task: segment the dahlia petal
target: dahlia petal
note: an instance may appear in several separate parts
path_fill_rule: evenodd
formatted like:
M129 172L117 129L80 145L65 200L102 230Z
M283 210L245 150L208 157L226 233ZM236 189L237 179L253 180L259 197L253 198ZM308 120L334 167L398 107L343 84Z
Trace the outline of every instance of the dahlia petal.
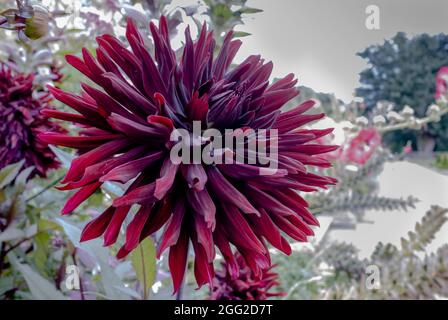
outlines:
M64 179L61 183L65 183L67 181L71 181L82 176L86 168L91 165L104 158L113 155L121 150L125 147L129 145L129 142L123 139L119 140L114 140L106 143L80 156L73 160L67 173Z
M165 250L165 249L176 244L178 240L180 233L185 212L185 209L183 201L179 201L176 205L174 209L173 213L166 227L160 240L160 244L157 253L158 258Z
M104 120L102 116L98 113L98 109L96 106L84 101L83 99L72 94L64 92L58 88L47 86L48 90L51 92L54 97L65 104L69 106L84 116L88 119L96 122L96 126L103 127L108 127Z
M61 120L69 121L70 122L77 123L85 125L91 125L93 124L90 120L85 118L83 115L77 114L73 114L60 111L51 109L41 109L41 114L45 115L45 116Z
M141 64L135 55L124 47L119 40L114 37L110 35L104 35L97 38L98 43L109 55L126 74L137 87L141 89L142 87L141 78L142 80L142 68Z
M227 205L222 208L226 218L226 221L222 220L221 223L223 223L229 240L237 246L240 251L240 247L264 253L265 249L262 243L257 237L251 228L247 221L240 212L239 209L231 205Z
M294 133L282 134L278 142L279 147L279 151L281 152L285 150L287 151L290 147L295 145L302 144L306 143L317 138L315 135L309 132L292 132Z
M263 179L255 179L249 182L253 186L261 190L269 191L278 188L290 188L305 192L312 192L317 190L316 188L300 182L300 174L293 175L291 173L289 176L273 179L267 176ZM325 188L324 184L322 187L320 188Z
M156 200L154 196L155 183L150 183L150 184L139 187L120 197L116 198L113 202L113 206L118 207L125 206L129 206L137 203L142 204L147 204L154 203Z
M97 105L102 107L108 111L108 116L112 113L116 113L127 118L129 118L135 121L139 119L136 116L130 113L114 99L105 93L98 90L87 85L88 84L81 83L82 88L87 92L88 95L94 99Z
M169 200L165 198L165 199L158 203L158 205L156 204L151 213L142 232L141 239L151 235L159 230L168 220L171 216L172 212L172 204Z
M214 277L214 271L213 264L208 261L204 247L195 239L194 233L191 238L195 255L194 272L197 283L199 288L203 285L207 283L211 285Z
M85 75L92 80L95 81L95 76L91 73L89 69L82 59L79 58L73 55L66 55L65 58L68 63Z
M252 205L243 194L236 189L221 173L217 168L213 167L208 167L207 170L210 185L214 192L222 201L231 203L240 209L245 213L259 215L259 213Z
M314 235L314 231L311 229L307 223L302 220L304 219L302 219L296 215L293 215L286 217L286 219L297 228L299 229L308 236L312 236Z
M127 251L131 251L138 246L140 240L140 236L143 230L145 224L150 214L152 206L148 206L144 205L138 211L135 215L133 219L129 224L126 230L126 241L124 246Z
M213 65L213 69L212 71L214 75L215 75L217 79L221 79L225 71L226 71L234 57L240 45L241 45L241 41L231 41L233 35L233 31L229 31L224 38L223 44L219 53ZM231 43L233 43L232 47L231 51Z
M328 128L326 129L316 129L298 130L294 132L299 133L311 134L314 135L314 139L318 139L331 133L334 131L334 128Z
M212 199L206 189L199 191L195 191L190 189L187 193L187 197L191 206L192 210L196 213L203 216L208 228L213 231L215 227L216 223L215 219L216 209L215 205Z
M283 231L292 238L296 240L301 242L305 242L307 241L307 237L305 233L300 229L294 225L284 217L274 214L270 214L270 216L276 225Z
M129 251L124 247L126 246L122 246L119 250L116 256L117 259L120 260L126 257L130 252L131 251Z
M104 246L109 246L115 243L117 239L122 225L124 220L129 212L130 208L129 206L123 206L125 207L114 208L115 210L112 218L104 233Z
M300 115L311 109L311 108L315 106L316 102L315 100L308 100L304 102L288 111L283 113L278 117L278 122L283 121L291 118L292 117Z
M251 127L258 129L259 128L271 128L275 122L277 118L281 113L279 110L276 111L270 114L267 114L258 118L255 119L251 125Z
M288 118L285 120L277 120L274 124L274 128L278 129L280 133L289 132L299 127L311 122L321 119L325 117L325 113L319 113L321 114L304 115L292 116Z
M193 42L191 38L189 25L184 31L186 41L182 57L183 77L183 82L187 90L187 91L191 92L193 89L195 76L193 72L196 70L194 62L194 53Z
M103 47L99 46L96 50L97 56L98 61L107 72L110 72L114 74L120 78L121 80L125 81L125 79L121 73L120 69L118 67L113 61L112 59L107 52ZM104 86L104 81L100 78L98 78L96 83L101 85Z
M269 216L264 209L260 209L260 217L250 216L249 219L254 227L256 228L257 232L266 238L274 247L288 255L290 255L292 251L290 246L288 242L282 237L277 227Z
M145 42L144 41L140 33L135 25L133 20L130 18L127 19L126 33L126 37L132 48L135 54L135 50L133 46L132 45L132 39L136 39L139 43L143 44Z
M105 231L114 215L115 208L109 207L101 214L96 218L88 223L84 228L81 234L80 242L91 240L101 236Z
M294 79L294 75L295 74L291 73L289 74L283 78L275 82L269 87L267 91L271 91L284 89L292 87L295 85Z
M277 110L287 102L299 94L298 90L294 89L283 89L281 90L272 91L263 95L262 98L255 99L252 104L256 105L260 103L263 98L264 102L259 114L261 116L269 114Z
M148 123L153 124L160 124L166 127L171 131L174 129L174 125L172 120L169 118L163 116L153 115L149 115L147 119Z
M197 239L198 243L201 244L204 249L205 254L209 263L212 263L215 257L215 251L212 233L212 229L208 227L202 215L196 212L194 222Z
M307 185L321 187L323 188L327 185L332 185L337 183L337 180L331 177L323 176L316 175L311 173L301 173L296 175L292 175L292 177L296 177L296 179L303 183Z
M156 185L154 195L159 200L163 198L172 186L178 169L180 165L173 164L171 159L167 158L162 165L160 178L156 180Z
M182 165L181 167L181 171L190 188L196 191L200 191L203 190L207 181L208 180L207 175L202 165L198 164L189 164L187 165Z
M278 158L278 168L287 170L289 174L300 173L306 173L307 169L305 165L299 161L295 159L290 158L279 153Z
M106 72L105 71L102 67L103 66L99 65L91 54L86 48L82 48L82 53L85 64L89 69L92 75L97 76L99 76Z
M46 132L38 135L39 139L49 144L58 145L73 148L92 148L96 147L100 144L110 140L122 138L123 136L119 134L111 134L99 136L84 137L80 136L68 136L64 134L60 134L51 132Z
M110 181L115 181L125 183L132 179L145 169L152 165L162 157L163 153L161 150L157 152L153 152L143 158L137 159L121 165L115 168L99 179L101 182Z
M95 182L83 187L75 193L68 199L61 212L64 215L71 213L84 201L89 197L100 187L102 183L98 182Z
M277 214L287 216L295 213L288 207L267 193L254 186L253 183L249 183L246 188L246 192L251 198L255 204L262 208L266 208L266 210L274 212Z
M234 278L238 277L239 273L239 267L236 260L231 248L229 242L226 238L224 232L219 227L213 234L215 243L218 248L223 256L228 266L228 270L232 278Z
M255 178L260 178L261 175L268 175L273 178L286 176L288 174L287 170L275 169L260 167L252 165L244 164L238 164L237 163L233 164L217 165L217 166L222 173L232 178L237 179L243 180Z
M144 71L143 76L143 83L144 89L147 95L152 97L155 92L160 92L165 95L166 91L166 88L159 72L155 63L153 59L147 50L144 45L137 42L134 42L137 51L135 55L139 56L142 62Z
M317 156L313 156L305 154L301 154L297 152L284 152L283 155L299 161L305 165L309 165L326 168L327 167L331 167L331 162L322 157Z
M101 75L104 79L109 81L109 83L114 90L127 102L127 106L134 106L133 110L135 111L140 108L140 112L144 114L149 113L151 114L157 112L157 107L153 104L136 90L127 83L119 78L113 73L108 72Z
M186 269L187 260L188 256L188 250L189 240L188 235L186 231L181 231L180 235L176 244L170 247L169 252L169 266L170 272L172 276L174 289L173 294L177 293L182 285Z
M298 145L290 148L290 151L293 151L310 155L314 155L326 153L337 150L340 147L336 145L331 145L311 144L307 144L305 145Z
M165 131L150 127L149 125L144 125L122 116L121 115L112 113L107 119L107 121L110 125L114 129L127 135L131 137L140 137L145 136L147 137L158 138L170 136L169 135L168 129Z
M205 94L201 97L199 97L199 93L196 91L193 95L191 100L187 105L186 107L188 116L190 120L195 121L201 121L201 123L205 122L209 108L208 102L208 98L207 94Z
M141 155L147 149L145 146L141 146L132 149L116 157L113 157L93 165L87 166L82 177L78 180L73 182L69 182L66 186L62 187L58 187L59 190L68 190L78 188L99 179L99 178L107 173L112 169L125 163L133 160Z

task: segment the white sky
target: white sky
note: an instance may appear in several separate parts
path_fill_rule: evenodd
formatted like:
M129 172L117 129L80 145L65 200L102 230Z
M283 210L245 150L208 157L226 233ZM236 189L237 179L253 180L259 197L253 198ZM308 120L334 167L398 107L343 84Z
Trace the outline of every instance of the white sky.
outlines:
M293 71L298 77L300 84L312 87L315 91L332 92L345 101L351 100L353 91L358 85L358 74L365 66L364 60L354 55L370 44L382 42L400 30L411 34L448 32L448 1L443 0L284 0L248 0L248 6L263 9L264 13L254 14L251 19L246 19L246 25L236 29L252 33L252 35L243 39L243 45L236 59L240 61L250 54L260 54L267 59L274 61L274 76L282 76ZM368 30L365 26L365 8L372 3L380 7L380 30Z

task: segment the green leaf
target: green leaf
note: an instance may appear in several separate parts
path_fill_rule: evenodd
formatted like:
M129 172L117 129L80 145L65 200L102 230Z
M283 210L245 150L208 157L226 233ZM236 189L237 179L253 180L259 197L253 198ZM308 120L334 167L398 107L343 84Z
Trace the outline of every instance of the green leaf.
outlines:
M243 14L253 14L263 12L263 10L261 9L246 7L245 8L238 10Z
M81 230L76 226L61 218L58 218L54 220L63 228L65 233L69 239L76 248L80 248L84 250L92 257L96 259L99 265L101 272L100 271L101 280L106 296L110 299L124 299L128 298L123 292L117 289L117 287L124 287L123 283L114 270L109 264L109 250L102 246L101 240L96 239L80 243Z
M23 191L24 191L29 177L34 170L35 166L31 166L21 171L17 176L14 182L14 186L15 190L16 193L20 193L20 195L23 195Z
M11 183L17 175L25 162L25 160L20 160L22 161L12 164L11 164L3 168L0 172L0 188L3 188Z
M42 217L39 221L38 226L38 231L51 230L57 230L62 231L62 227L60 225L53 221L43 218Z
M66 300L66 297L59 291L58 291L54 285L35 271L28 265L19 263L16 257L11 253L8 254L8 258L11 263L17 270L21 272L26 282L31 294L34 299L39 300Z
M39 232L34 238L34 242L35 248L33 256L36 267L45 274L46 274L45 265L46 267L46 261L48 260L49 250L50 238L51 240L50 234L46 232Z
M51 150L56 156L63 166L64 168L68 168L75 156L59 148L52 145L48 145Z
M246 32L240 31L235 31L233 35L234 38L238 38L245 37L251 35L251 34Z
M149 237L148 237L140 243L138 247L133 250L130 254L130 258L138 279L142 285L144 289L143 297L147 297L148 291L152 286L154 282L156 274L156 251L155 246L153 240Z
M19 239L25 237L25 232L22 230L11 226L7 228L7 229L0 233L0 242L4 242Z

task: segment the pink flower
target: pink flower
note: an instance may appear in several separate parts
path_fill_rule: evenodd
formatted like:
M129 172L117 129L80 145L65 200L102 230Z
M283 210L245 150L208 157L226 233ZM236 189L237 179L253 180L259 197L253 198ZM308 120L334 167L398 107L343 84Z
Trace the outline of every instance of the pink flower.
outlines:
M436 78L436 89L435 98L438 99L445 95L448 90L448 85L447 81L448 77L448 66L443 66L445 67L441 67L437 73Z
M381 143L381 136L375 128L367 128L360 131L357 136L350 141L348 147L344 153L344 158L349 161L357 164L364 165L372 156Z

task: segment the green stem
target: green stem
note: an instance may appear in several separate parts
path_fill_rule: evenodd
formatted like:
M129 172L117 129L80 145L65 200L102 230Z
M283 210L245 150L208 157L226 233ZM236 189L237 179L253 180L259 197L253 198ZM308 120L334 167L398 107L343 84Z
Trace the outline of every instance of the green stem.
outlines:
M42 189L34 195L25 200L28 202L38 197L48 190L52 188L58 184L63 178L65 176L60 176L54 181Z

